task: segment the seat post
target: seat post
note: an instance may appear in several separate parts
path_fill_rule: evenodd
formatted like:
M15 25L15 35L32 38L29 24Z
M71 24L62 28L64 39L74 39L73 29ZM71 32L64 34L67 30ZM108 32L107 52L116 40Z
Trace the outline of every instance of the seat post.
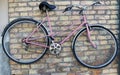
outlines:
M50 31L50 34L53 34L51 25L50 20L49 13L47 9L46 10L47 19Z

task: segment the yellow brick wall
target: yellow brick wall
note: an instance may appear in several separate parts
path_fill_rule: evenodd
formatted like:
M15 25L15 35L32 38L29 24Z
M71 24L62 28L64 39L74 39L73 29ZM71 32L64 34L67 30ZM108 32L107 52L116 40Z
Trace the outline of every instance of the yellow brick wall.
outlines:
M71 40L68 40L67 42L63 44L63 48L62 53L61 53L59 58L57 58L54 56L50 54L45 54L45 56L40 60L35 63L27 65L24 65L16 63L10 60L11 73L14 75L118 75L117 72L118 63L117 65L117 59L115 60L109 65L108 66L101 69L90 69L79 64L78 63L74 57L72 53L71 47ZM105 5L101 6L98 6L94 7L87 11L88 22L90 22L90 24L98 23L102 23L103 26L109 28L116 36L117 38L118 32L118 5L117 0L106 0L106 1ZM50 14L51 23L53 28L53 30L57 32L59 30L61 31L66 29L69 26L70 22L74 20L75 19L79 19L79 17L78 12L73 12L71 17L70 15L72 14L68 13L62 13L63 9L68 5L73 4L81 4L88 5L94 2L94 0L46 0L48 1L52 4L55 4L57 7L58 8L54 11L52 11L48 14ZM27 17L32 18L36 20L41 20L45 15L46 14L41 14L38 7L39 3L44 0L8 0L9 4L9 21L11 21L14 19L22 17ZM61 36L66 36L64 35L68 33L71 31L67 31L63 34L62 32ZM15 45L13 46L18 48L20 46ZM59 40L62 38L57 37L57 40ZM78 24L80 24L76 22L76 26ZM14 42L17 40L11 40ZM12 38L14 35L11 34ZM49 26L44 25L47 27ZM75 25L74 27L76 27ZM71 30L73 30L72 28ZM24 33L24 30L23 31Z

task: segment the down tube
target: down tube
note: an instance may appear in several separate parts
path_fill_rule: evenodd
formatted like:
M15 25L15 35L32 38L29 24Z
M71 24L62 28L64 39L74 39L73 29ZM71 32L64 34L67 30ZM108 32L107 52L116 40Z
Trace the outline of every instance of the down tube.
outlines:
M27 43L38 46L45 48L49 48L50 47L39 43L31 42L27 42Z
M75 32L83 26L86 22L83 22L83 23L78 26L80 27L78 27L73 31L65 38L59 43L62 44L70 38Z

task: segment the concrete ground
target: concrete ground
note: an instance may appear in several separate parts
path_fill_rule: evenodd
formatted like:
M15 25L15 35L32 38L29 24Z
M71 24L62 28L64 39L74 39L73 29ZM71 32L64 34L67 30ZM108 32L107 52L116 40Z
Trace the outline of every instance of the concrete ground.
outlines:
M9 68L10 64L9 66L9 60L7 56L5 54L2 48L2 45L0 43L0 75L10 75L10 66Z

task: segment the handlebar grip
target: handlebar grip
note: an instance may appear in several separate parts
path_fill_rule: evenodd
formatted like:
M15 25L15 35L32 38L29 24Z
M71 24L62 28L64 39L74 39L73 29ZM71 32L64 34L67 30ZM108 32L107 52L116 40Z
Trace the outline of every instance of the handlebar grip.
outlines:
M71 11L73 6L70 6L66 8L65 9L63 12L63 13L67 11Z
M101 4L101 2L99 1L94 3L93 2L92 6L99 4Z

